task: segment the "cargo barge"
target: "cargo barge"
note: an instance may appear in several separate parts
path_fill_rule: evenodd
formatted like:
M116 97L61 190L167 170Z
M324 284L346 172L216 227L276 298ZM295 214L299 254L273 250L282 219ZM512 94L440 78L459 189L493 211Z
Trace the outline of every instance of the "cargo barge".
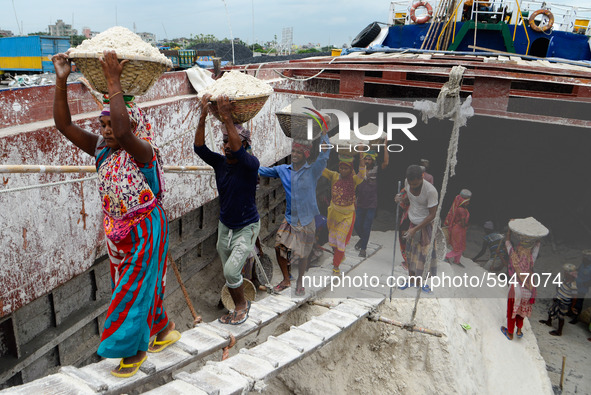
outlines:
M270 82L276 91L261 112L248 126L252 129L254 153L265 166L287 160L291 141L283 135L274 114L301 95L314 99L318 109L336 107L361 113L362 122L375 122L377 112L395 110L413 113L420 119L412 104L417 100L435 100L454 65L466 67L459 92L463 99L471 95L475 116L461 134L458 173L447 188L458 191L468 183L480 202L472 209L475 222L493 217L499 221L531 214L548 224L556 240L585 240L591 215L587 203L591 195L591 188L578 177L579 170L591 168L588 152L591 102L591 69L585 65L510 55L438 51L377 50L368 48L337 57L317 57L299 60L228 67L224 70L240 70ZM0 268L0 388L28 382L66 365L82 366L97 360L96 349L109 299L108 269L95 181L84 176L60 174L3 174L0 196L1 209ZM53 86L0 90L0 165L92 165L90 158L81 156L55 129L52 118ZM215 255L215 236L217 220L216 192L209 175L172 174L168 181L169 192L165 205L171 219L171 256L180 264L183 277L190 278L209 265ZM184 72L166 73L146 96L137 98L159 132L158 140L168 165L200 165L191 148L197 97ZM402 179L405 166L425 156L430 158L439 187L451 125L446 121L431 121L428 125L420 122L414 130L419 142L402 141L405 149L395 155L380 177L389 181L380 186L380 209L392 212L395 182ZM265 236L271 236L282 220L284 200L280 183L264 181L257 196ZM69 94L75 121L89 129L98 129L98 108L92 95L81 83L70 84ZM568 195L560 190L568 184Z

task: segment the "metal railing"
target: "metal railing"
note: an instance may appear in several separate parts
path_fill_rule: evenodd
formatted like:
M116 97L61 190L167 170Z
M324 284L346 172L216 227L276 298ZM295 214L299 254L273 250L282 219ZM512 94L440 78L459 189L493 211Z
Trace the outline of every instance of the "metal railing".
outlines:
M580 7L551 3L539 0L523 0L519 2L515 0L474 0L470 17L475 20L486 19L489 23L503 21L509 24L518 25L529 22L528 17L535 11L541 9L548 9L554 14L554 30L573 32L591 36L591 7ZM400 24L411 24L410 15L410 8L415 0L395 1L390 3L390 10L388 20L389 25ZM456 10L462 9L466 1L460 0L449 20L456 22L462 21L463 13ZM437 9L440 1L429 1L434 10ZM478 4L482 6L488 4L487 10L477 6Z

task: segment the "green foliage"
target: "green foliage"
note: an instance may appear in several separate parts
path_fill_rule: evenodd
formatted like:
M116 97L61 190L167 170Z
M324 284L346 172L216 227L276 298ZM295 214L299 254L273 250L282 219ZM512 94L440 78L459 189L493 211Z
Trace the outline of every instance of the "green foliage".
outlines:
M205 34L200 34L198 35L192 36L191 40L191 44L216 43L221 41L211 34L203 35Z
M221 43L230 44L231 40L228 38L219 39L211 34L203 35L205 34L192 35L191 33L191 37L189 41L188 47L194 46L194 45L198 44L217 43ZM241 40L235 40L235 44L241 44L239 45L249 46Z
M28 33L28 36L46 36L50 33L46 32L36 32L32 33Z
M315 53L320 51L315 48L308 48L306 49L302 49L297 51L297 53Z
M79 45L87 38L83 35L75 35L71 37L71 46L74 47Z

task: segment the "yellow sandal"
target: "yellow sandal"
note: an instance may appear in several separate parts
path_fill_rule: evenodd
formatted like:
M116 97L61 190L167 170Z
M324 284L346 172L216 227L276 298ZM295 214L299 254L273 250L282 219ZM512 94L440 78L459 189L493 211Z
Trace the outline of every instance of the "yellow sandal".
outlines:
M181 333L176 330L172 330L162 341L158 341L156 337L150 345L149 344L148 352L155 353L163 351L166 348L177 341L181 338Z
M141 365L146 361L147 357L147 354L141 361L134 363L129 364L125 364L121 358L121 360L118 368L116 369L120 370L124 369L133 368L134 370L128 373L120 373L119 371L115 372L116 371L111 371L111 374L116 377L125 378L131 377L137 373Z

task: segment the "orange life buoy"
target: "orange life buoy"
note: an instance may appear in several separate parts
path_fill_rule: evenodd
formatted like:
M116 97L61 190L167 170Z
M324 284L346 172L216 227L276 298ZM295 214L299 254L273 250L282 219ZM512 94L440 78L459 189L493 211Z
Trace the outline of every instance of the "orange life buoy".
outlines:
M418 1L413 4L412 5L410 9L410 17L412 21L418 24L423 24L430 20L432 18L433 12L432 6L429 3L425 1ZM418 18L416 17L415 12L418 7L425 7L428 13Z
M539 9L531 14L529 21L530 28L535 31L540 32L544 32L551 29L553 25L554 21L554 17L551 11L546 9ZM536 25L535 18L539 15L545 15L549 20L547 25L543 26Z

